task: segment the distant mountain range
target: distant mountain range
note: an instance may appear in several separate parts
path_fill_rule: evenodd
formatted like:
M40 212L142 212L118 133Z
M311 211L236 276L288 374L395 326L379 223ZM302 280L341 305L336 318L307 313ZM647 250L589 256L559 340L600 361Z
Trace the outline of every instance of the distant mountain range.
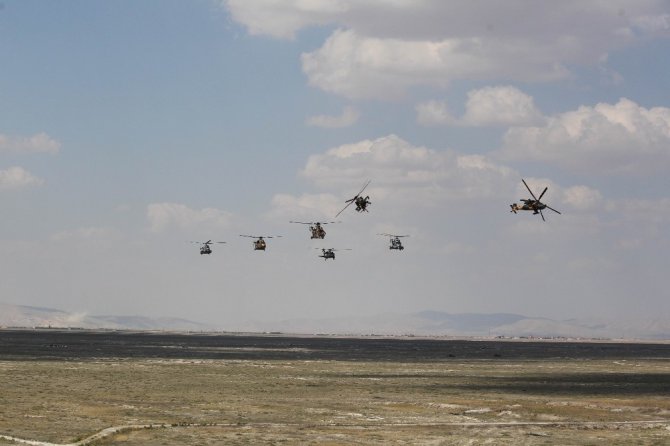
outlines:
M478 313L468 313L454 314L436 311L425 311L408 314L385 313L373 316L364 316L314 319L300 318L277 321L251 321L231 326L215 326L178 318L156 318L137 316L96 316L79 313L69 313L61 310L0 303L0 327L35 327L136 330L201 331L275 332L299 334L384 335L495 337L512 337L638 339L661 340L670 339L670 320L640 320L623 323L600 320L574 319L561 321L544 318L505 313L482 314Z
M156 318L137 316L92 316L82 313L71 313L56 309L35 307L0 303L0 327L81 328L90 329L105 328L103 329L153 330L200 331L214 330L212 326L179 318Z
M561 321L544 318L505 313L484 314L480 313L465 313L455 314L436 311L424 311L410 314L398 314L388 313L364 317L309 319L293 319L276 322L250 322L237 328L242 331L271 331L291 333L318 334L361 334L429 336L506 337L577 338L600 339L638 339L661 340L670 339L670 322L666 320L642 320L626 322L616 322L601 320L574 319Z

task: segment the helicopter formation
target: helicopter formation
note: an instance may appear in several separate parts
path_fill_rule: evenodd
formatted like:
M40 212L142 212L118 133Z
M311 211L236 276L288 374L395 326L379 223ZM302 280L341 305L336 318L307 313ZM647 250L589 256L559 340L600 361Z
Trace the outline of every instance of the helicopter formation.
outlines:
M524 199L519 199L522 204L514 203L510 205L511 212L516 214L520 211L532 211L534 216L539 214L546 223L546 220L542 211L548 209L560 215L561 212L540 201L547 191L549 187L545 187L537 198L524 179L521 180L530 194L532 198ZM335 219L352 204L356 205L355 211L360 212L369 212L368 207L372 204L368 196L363 197L361 195L371 182L369 179L357 194L352 198L345 201L345 206L335 215ZM313 222L291 221L288 223L309 225L310 239L325 240L326 232L323 226L329 224L335 224L342 223L341 221ZM240 234L241 237L254 238L253 247L254 251L265 251L267 247L266 239L281 238L281 235L252 235ZM405 249L400 239L411 236L409 234L399 235L387 233L380 233L377 235L389 237L389 250L403 251ZM313 248L323 252L317 256L326 260L330 259L335 260L335 251L352 250L349 248ZM223 244L227 242L209 240L205 242L191 241L189 243L200 244L200 255L212 253L211 245L215 243Z

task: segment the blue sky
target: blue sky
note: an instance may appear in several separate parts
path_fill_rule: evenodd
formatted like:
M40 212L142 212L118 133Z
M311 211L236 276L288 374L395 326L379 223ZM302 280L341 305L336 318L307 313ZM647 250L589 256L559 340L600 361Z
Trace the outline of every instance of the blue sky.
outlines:
M62 308L82 313L181 316L234 328L240 321L433 310L456 312L512 312L557 318L648 318L669 316L667 264L670 187L670 5L665 1L537 2L458 2L386 0L294 1L6 1L0 11L0 203L5 217L0 223L1 302ZM291 220L329 220L368 178L373 205L367 215L348 210L322 243L310 241L304 227L287 223ZM549 185L545 201L564 213L547 215L547 223L529 213L509 214L509 204L527 195L521 177L539 191ZM278 235L266 253L255 253L239 234ZM379 232L410 233L404 253L390 252ZM187 240L226 240L211 256L201 256ZM315 256L319 247L353 248L327 264Z

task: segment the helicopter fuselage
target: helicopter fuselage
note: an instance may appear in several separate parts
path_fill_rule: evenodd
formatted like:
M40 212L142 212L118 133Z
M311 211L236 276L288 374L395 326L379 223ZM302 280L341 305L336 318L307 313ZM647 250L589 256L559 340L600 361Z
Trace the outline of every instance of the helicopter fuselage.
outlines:
M516 213L518 211L531 211L535 214L539 213L539 211L546 209L547 205L538 201L528 199L530 200L520 200L524 203L521 205L514 203L511 205L512 212Z
M311 235L311 239L324 239L326 234L326 232L320 224L316 224L315 226L310 226Z
M324 258L324 260L331 259L335 260L335 255L334 251L330 250L323 250L322 253L323 251L322 255L318 256Z
M405 249L399 240L398 241L392 240L389 249L394 250L399 250L401 251Z
M369 201L369 196L363 197L358 196L355 200L356 207L356 211L359 212L365 211L368 212L367 207L367 206L371 204L370 199Z

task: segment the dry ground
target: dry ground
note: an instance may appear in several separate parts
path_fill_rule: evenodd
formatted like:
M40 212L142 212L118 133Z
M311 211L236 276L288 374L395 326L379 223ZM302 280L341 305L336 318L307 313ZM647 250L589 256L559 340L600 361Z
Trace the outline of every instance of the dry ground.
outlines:
M123 359L107 358L100 360L0 360L0 435L56 443L76 442L110 426L152 424L148 427L125 430L92 442L99 445L252 444L459 444L530 445L670 445L670 360L658 359L545 359L541 360L459 359L425 362L300 360L156 359ZM16 443L0 439L0 445Z

